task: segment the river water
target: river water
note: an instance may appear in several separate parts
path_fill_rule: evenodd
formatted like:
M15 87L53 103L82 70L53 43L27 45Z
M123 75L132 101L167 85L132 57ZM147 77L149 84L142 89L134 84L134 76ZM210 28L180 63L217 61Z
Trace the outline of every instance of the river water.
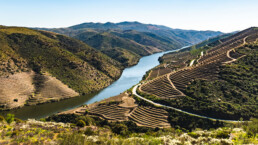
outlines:
M37 119L41 118L46 117L55 113L59 112L78 107L84 104L90 104L110 97L115 96L123 92L139 82L147 71L156 66L160 64L159 63L158 58L165 54L166 53L171 52L173 51L165 51L167 52L162 52L153 54L148 56L142 57L137 65L127 68L124 70L120 78L109 86L101 91L97 93L90 94L65 100L63 100L59 102L48 103L34 106L26 106L19 109L17 109L9 111L0 112L1 115L6 115L4 114L10 113L15 114L16 117L22 119L34 118ZM175 51L177 50L172 50Z

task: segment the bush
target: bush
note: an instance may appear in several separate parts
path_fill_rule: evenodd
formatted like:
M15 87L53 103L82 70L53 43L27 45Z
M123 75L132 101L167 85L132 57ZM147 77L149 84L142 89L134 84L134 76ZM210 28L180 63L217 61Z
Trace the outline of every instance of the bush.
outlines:
M188 132L188 135L194 138L198 138L200 135L194 132Z
M94 135L94 131L89 127L87 127L84 133L86 135L91 136L89 135Z
M245 132L246 131L248 136L251 137L256 136L256 135L258 132L258 119L252 118L250 123L249 121L248 123L245 127L244 125Z
M84 115L85 115L89 114L89 112L86 108Z
M79 115L73 114L63 114L59 115L53 115L47 118L46 121L53 121L57 122L70 123L76 123L74 122L75 120L75 119L79 117Z
M8 124L12 123L14 120L14 114L7 114L6 118L4 119L8 122L6 123L10 123Z
M6 119L2 116L0 116L0 122L4 121Z
M126 125L124 124L115 124L115 125L112 129L113 132L117 134L123 135L124 136L128 133L128 129Z
M11 135L11 137L14 137L18 135L18 131L16 130L14 130Z
M77 118L76 119L76 120L80 120L84 121L87 126L92 125L96 124L95 123L95 121L92 117L88 116L81 116Z
M82 120L78 120L76 124L77 126L82 127L86 126L86 123Z
M46 122L46 118L40 118L39 120L43 122Z
M228 138L229 137L229 133L231 132L223 130L222 131L218 131L215 136L217 138Z
M23 123L24 121L18 118L14 118L14 121L17 123Z

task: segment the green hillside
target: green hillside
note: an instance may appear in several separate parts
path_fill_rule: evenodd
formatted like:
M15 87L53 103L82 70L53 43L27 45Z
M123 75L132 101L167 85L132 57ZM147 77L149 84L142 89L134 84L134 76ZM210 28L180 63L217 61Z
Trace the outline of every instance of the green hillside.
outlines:
M107 32L101 32L93 34L92 32L84 32L75 36L74 38L78 39L95 48L114 59L121 63L126 67L136 64L140 58L140 56L145 56L151 54L151 52L147 51L146 47L137 43L131 41L114 35Z
M214 37L210 38L199 43L189 47L185 49L184 50L184 51L189 50L193 52L196 51L200 52L200 51L208 49L222 43L223 42L223 38L224 39L234 34L235 33L228 33ZM196 50L197 49L199 50Z
M162 37L153 33L147 32L140 32L133 30L126 30L124 31L112 31L111 33L123 38L129 39L134 41L142 45L149 47L154 47L164 51L167 50L169 50L181 47L183 45L176 41L172 41L171 39L164 37Z
M1 62L0 69L0 74L4 75L13 74L13 73L27 71L31 69L38 73L47 72L63 82L73 89L81 93L87 93L99 90L109 85L109 84L120 76L122 67L120 63L114 60L80 41L61 35L44 31L39 31L25 28L13 27L6 27L2 26L0 29L0 58Z
M245 120L258 117L257 98L258 100L257 91L258 86L257 77L258 72L257 59L258 52L257 33L258 33L257 28L252 27L237 33L219 36L203 42L192 47L187 48L179 52L169 53L160 58L161 65L153 69L150 72L148 79L153 79L153 82L148 83L142 88L145 93L154 95L150 99L160 103L194 113L210 117L221 119L231 119L238 120L242 118ZM174 87L164 83L169 80L173 83ZM180 90L182 94L177 93L172 93ZM157 76L167 75L167 77L159 77ZM191 67L190 64L191 62L194 62Z

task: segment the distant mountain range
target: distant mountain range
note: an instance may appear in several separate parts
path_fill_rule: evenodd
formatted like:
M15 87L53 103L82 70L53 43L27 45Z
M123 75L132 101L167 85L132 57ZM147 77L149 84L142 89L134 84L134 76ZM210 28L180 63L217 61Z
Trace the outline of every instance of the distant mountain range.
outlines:
M108 22L106 23L84 23L65 28L55 28L51 29L45 28L36 28L38 29L50 31L66 35L78 39L95 48L123 64L125 67L130 66L136 64L140 57L148 55L157 52L175 49L179 48L183 46L195 44L202 41L207 39L213 37L223 34L222 32L216 31L199 31L191 30L173 29L162 25L144 24L137 22L130 22L112 23Z

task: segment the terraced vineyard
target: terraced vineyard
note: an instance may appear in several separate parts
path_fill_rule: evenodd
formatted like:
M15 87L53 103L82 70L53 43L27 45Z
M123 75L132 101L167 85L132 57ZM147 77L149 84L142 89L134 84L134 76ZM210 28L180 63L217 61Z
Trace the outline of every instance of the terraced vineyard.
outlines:
M222 43L218 45L207 51L205 55L201 56L197 61L198 62L195 66L189 67L185 67L178 70L170 73L166 75L159 77L140 86L140 91L146 93L155 95L163 99L169 99L172 97L184 96L185 95L179 91L184 91L187 86L195 79L203 79L213 81L218 79L219 67L224 64L233 62L238 58L245 56L237 52L236 53L234 49L243 45L249 42L255 41L257 38L258 32L252 28L246 30L231 36L229 38L223 39ZM176 57L178 61L171 61L168 66L173 66L172 63L177 64L177 66L183 65L184 61L181 61L181 65L179 59L186 57L188 59L190 58L188 54L186 54L190 52L181 52L175 55L169 56L165 56L161 62L169 62L168 58L174 60Z
M94 115L97 115L109 120L118 121L124 121L128 120L128 116L127 118L129 111L130 113L130 109L126 108L120 107L116 104L109 105L107 104L102 104L104 105L99 105L93 108L89 109L89 112Z
M167 67L161 66L160 67L153 69L150 73L148 78L146 79L150 80L157 77L167 74L173 71L172 70L172 69Z
M175 52L167 54L164 55L160 60L161 63L166 63L168 68L172 69L173 70L183 68L187 66L189 64L186 62L195 58L195 56L191 55L190 52L186 51L182 51L184 52Z
M220 56L225 54L229 51L236 48L241 46L242 45L246 43L255 41L257 37L257 32L255 33L253 28L250 28L246 30L239 33L237 33L228 38L225 39L224 42L208 50L207 51L206 55L203 55L198 61L200 64L205 63L209 63L209 62L217 60ZM251 38L248 38L249 37Z
M96 116L109 121L112 122L131 121L135 122L138 126L150 127L154 128L158 127L161 128L165 128L170 127L170 123L168 121L168 112L163 109L158 108L154 107L138 106L134 99L135 98L129 97L129 95L125 93L104 100L100 102L98 102L82 107L60 113L61 114L68 114L85 115L86 110L90 116Z
M143 126L155 128L155 127L166 128L171 127L168 121L168 112L163 109L159 109L151 107L136 107L138 108L134 109L132 113L130 114L129 119L133 121L139 126Z
M88 110L91 115L95 115L107 120L112 121L126 121L130 120L134 122L139 126L151 127L154 128L158 127L161 128L165 128L170 127L170 125L168 121L168 113L164 109L160 109L152 107L145 107L141 106L132 108L127 108L121 107L117 104L107 105L109 104L105 104L101 105L98 105ZM77 114L80 113L83 115L84 110L81 112L77 112Z
M183 94L180 91L175 88L171 82L167 77L167 75L163 75L165 76L158 77L158 78L148 82L149 83L144 84L141 86L139 87L140 91L158 96L158 97L166 99L167 98L173 98L177 96L181 96Z
M176 88L183 91L187 86L192 81L195 79L204 79L213 80L217 79L219 67L219 64L217 63L211 63L207 64L199 66L181 70L169 75L170 80L172 81Z

